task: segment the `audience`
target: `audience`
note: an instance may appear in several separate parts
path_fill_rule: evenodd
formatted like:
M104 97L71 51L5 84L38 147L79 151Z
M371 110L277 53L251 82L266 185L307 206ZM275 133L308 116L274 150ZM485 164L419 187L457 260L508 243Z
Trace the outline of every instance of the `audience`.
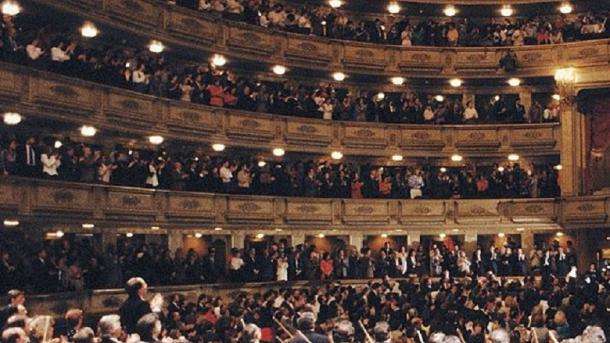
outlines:
M531 107L541 113L529 115L520 112L519 102L508 95L482 98L478 110L473 102L464 106L460 97L438 97L431 94L420 94L412 92L383 94L373 91L361 91L357 94L350 93L347 89L332 83L321 83L316 86L300 84L294 81L273 81L248 75L237 75L225 69L206 65L188 63L183 60L173 60L169 54L155 54L143 49L112 47L101 44L94 45L78 36L67 34L55 24L49 24L53 30L24 24L17 37L12 37L16 47L0 55L1 59L113 86L127 88L135 91L166 98L220 107L276 114L338 120L423 124L452 124L546 122L557 121L559 116L542 116L544 108L556 111L559 102L549 100L548 104L536 103ZM12 24L12 17L5 16L4 20Z
M459 198L502 198L555 197L560 195L557 174L552 166L542 165L522 166L518 163L509 163L505 165L482 166L470 165L460 168L439 168L426 164L410 166L379 166L362 163L331 163L329 159L274 162L257 161L250 156L239 157L209 156L193 151L186 146L179 147L173 152L161 149L157 151L128 149L119 144L110 151L103 151L102 147L75 142L66 137L62 142L46 136L40 142L31 135L21 145L11 138L5 149L0 150L0 174L105 184L163 189L238 194L346 198L386 198L390 199L419 198L436 199ZM61 148L54 147L59 141Z
M182 294L171 295L158 312L148 312L134 316L135 328L132 332L121 324L123 317L115 314L105 315L98 322L96 336L90 327L79 327L71 338L57 332L57 323L48 315L38 315L31 319L17 323L13 321L3 322L2 342L62 342L222 342L385 342L496 343L527 342L544 343L561 342L604 343L610 327L608 307L610 277L607 272L601 274L593 269L579 276L561 278L550 273L539 276L528 276L520 280L497 277L492 273L476 278L453 278L449 272L436 279L426 277L395 280L387 277L358 286L331 282L311 285L305 288L272 288L262 293L239 291L227 297L199 294L196 301L187 300ZM127 280L127 289L131 290L136 282L145 286L146 280ZM145 294L140 294L137 301L146 303Z
M375 18L369 15L333 9L327 6L318 6L305 4L299 5L287 2L251 0L219 0L181 1L169 0L169 3L176 4L207 13L218 14L225 18L273 29L308 35L315 35L338 39L406 46L511 46L551 44L608 37L610 32L606 24L608 13L604 11L578 14L501 18L440 18L393 16Z

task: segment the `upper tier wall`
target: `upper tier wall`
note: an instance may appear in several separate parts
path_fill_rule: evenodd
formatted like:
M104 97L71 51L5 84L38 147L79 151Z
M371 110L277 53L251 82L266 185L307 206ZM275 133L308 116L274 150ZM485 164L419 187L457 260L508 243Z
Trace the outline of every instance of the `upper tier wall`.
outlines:
M381 75L444 78L457 76L475 78L488 78L507 77L499 68L498 62L505 51L511 50L516 53L519 63L518 71L510 76L552 76L558 67L600 68L608 66L610 51L610 39L596 40L550 45L511 47L452 48L448 47L403 47L335 40L276 31L245 24L223 20L153 0L40 0L38 2L132 32L168 43L261 62L328 71L340 70L348 73L363 73Z
M460 125L412 125L333 121L263 114L201 105L164 99L23 67L0 62L0 110L19 112L27 118L49 118L81 125L93 125L98 128L128 133L138 136L157 134L169 138L205 143L223 143L230 147L260 148L268 151L280 146L287 151L308 152L326 155L336 149L346 155L378 156L387 158L398 153L406 157L447 157L456 152L471 156L505 156L509 153L519 153L523 155L552 155L560 153L561 140L559 124Z

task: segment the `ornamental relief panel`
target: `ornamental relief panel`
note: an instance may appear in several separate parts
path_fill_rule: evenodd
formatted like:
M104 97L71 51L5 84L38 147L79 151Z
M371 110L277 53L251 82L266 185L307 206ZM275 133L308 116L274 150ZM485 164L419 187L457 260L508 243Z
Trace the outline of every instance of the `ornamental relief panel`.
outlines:
M495 51L471 52L463 52L459 51L455 56L455 69L472 69L491 68L495 68L497 65L500 57L497 57Z
M190 15L185 15L176 11L170 13L168 28L171 31L182 34L188 38L188 36L194 36L195 39L212 43L218 39L218 31L217 27L213 22L201 20Z
M153 119L157 116L153 107L153 103L152 99L148 99L140 98L135 95L126 95L114 93L109 93L107 103L107 110L119 114L123 114L128 113L130 118L133 114L146 119Z
M76 209L80 210L92 208L91 201L93 194L87 189L81 189L74 187L67 188L52 186L37 186L35 189L35 193L34 200L32 204L32 208L47 208L71 210Z
M314 199L302 200L287 198L285 216L288 221L313 222L330 222L332 219L332 200L326 200Z
M235 199L229 198L228 200L226 216L229 221L232 221L246 219L269 221L273 220L274 214L274 202L270 199Z
M555 58L555 54L551 47L541 47L539 48L535 47L530 49L521 49L513 50L517 56L517 60L520 66L529 67L539 66L542 67L549 63L554 62Z
M544 201L540 200L535 202L531 201L525 202L511 202L509 214L513 221L514 222L552 222L556 219L555 208L555 203L552 201Z
M383 66L386 63L384 51L383 49L375 48L365 48L356 46L352 46L346 45L344 49L344 62L350 64L354 64L366 66L367 65Z
M444 201L414 200L404 200L400 202L401 206L400 214L401 222L405 223L422 222L444 222L446 215L446 207L448 203Z
M286 129L285 136L288 141L294 140L295 141L311 141L318 142L322 144L328 144L332 138L332 128L331 123L300 122L298 120L290 118L286 122Z
M20 188L16 185L8 183L0 183L0 207L13 207L18 206L21 200L22 192Z
M332 59L332 53L329 44L312 40L306 40L295 38L291 36L287 40L288 45L285 54L289 58L295 58L309 61L313 60L322 61L326 63Z
M170 120L168 121L167 125L171 126L175 125L195 128L202 131L217 131L216 124L214 121L213 113L209 107L203 106L199 107L192 105L188 105L176 102L177 103L170 103L168 116Z
M500 144L498 134L496 130L487 129L469 130L465 130L459 129L455 131L455 137L456 145L477 146L499 146Z
M589 200L570 200L562 202L562 213L566 222L603 222L608 218L608 214L606 211L606 205L604 199L591 199Z
M229 36L227 40L227 45L237 50L245 50L257 53L268 55L272 54L277 49L272 35L267 33L259 32L252 30L244 30L232 27L228 29Z
M349 123L345 123L344 132L344 141L347 145L370 146L374 146L387 145L385 134L385 130L379 127L350 125Z
M145 1L135 0L105 0L106 4L105 8L112 13L116 14L117 18L123 18L127 17L135 22L151 26L156 25L160 15L160 8L153 4Z
M40 78L32 78L32 94L36 102L37 101L55 104L59 104L66 107L72 107L80 109L92 110L96 106L98 95L96 92L91 89L80 86L68 84L67 82L58 82Z
M481 221L498 222L500 219L500 214L498 211L499 202L496 200L462 200L457 203L457 222L476 222Z
M406 129L402 128L401 131L401 145L407 147L411 146L418 147L433 147L442 148L445 144L443 138L442 133L440 129Z
M389 221L390 214L389 211L389 206L387 201L380 201L370 200L366 201L348 200L344 200L343 213L343 219L347 222L385 222Z
M556 144L553 132L553 128L550 127L546 128L531 128L515 129L511 130L510 135L511 145L516 146L527 146L538 147L542 145L552 146Z
M153 194L139 194L134 192L116 191L110 191L107 195L107 209L113 212L155 212L155 206Z
M274 121L270 118L266 117L258 118L233 114L228 114L228 121L227 132L232 135L239 136L273 137L275 132L275 128Z
M440 70L442 67L443 62L442 55L440 52L432 50L410 50L401 50L399 62L399 66L409 67L415 69L425 68L429 68L433 67Z
M213 215L215 211L214 200L212 196L185 196L179 195L175 193L170 193L168 199L168 210L170 213L179 213L181 214L190 213L194 215L201 215L208 213Z

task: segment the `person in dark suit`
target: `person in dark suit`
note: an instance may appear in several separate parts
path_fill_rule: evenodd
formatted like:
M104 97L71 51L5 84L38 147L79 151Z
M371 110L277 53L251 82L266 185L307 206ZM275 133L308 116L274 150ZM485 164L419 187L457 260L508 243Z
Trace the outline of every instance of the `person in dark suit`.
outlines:
M121 323L126 333L131 334L135 332L138 321L143 316L152 312L150 304L144 300L148 290L148 286L144 279L139 277L135 277L128 280L125 288L129 298L122 304L119 310L119 314L121 318Z
M43 293L55 290L57 278L56 270L49 260L47 252L45 249L40 249L37 254L36 258L32 262L31 266L32 270L31 277L32 275L33 286L35 290Z
M314 313L310 312L305 312L298 318L297 323L298 329L300 330L300 334L295 335L295 337L289 341L292 343L303 343L307 342L316 343L329 343L332 341L327 337L314 331L315 323L316 319ZM305 335L306 339L303 337Z
M17 174L21 176L30 177L35 177L40 176L41 170L40 156L36 147L36 140L33 136L29 136L24 145L18 147L16 159L17 163Z
M26 299L23 291L14 289L7 293L9 300L9 304L5 306L0 309L0 327L4 327L8 318L17 313L19 306L24 304Z

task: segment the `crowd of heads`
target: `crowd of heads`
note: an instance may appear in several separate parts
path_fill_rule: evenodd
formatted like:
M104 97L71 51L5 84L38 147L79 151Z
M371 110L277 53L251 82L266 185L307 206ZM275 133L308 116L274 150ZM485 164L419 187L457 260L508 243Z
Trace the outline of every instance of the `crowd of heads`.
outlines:
M287 285L263 288L260 292L233 292L223 296L211 296L201 293L195 298L187 298L181 294L173 294L164 299L159 293L150 299L147 280L137 276L131 277L124 283L128 297L115 313L103 316L96 322L80 309L69 309L60 319L43 314L28 318L25 294L17 290L8 291L9 304L0 310L0 324L3 328L2 343L41 342L243 342L251 343L285 341L292 342L364 342L449 343L453 342L480 343L560 342L565 343L605 343L609 326L610 277L607 272L598 270L593 266L581 274L571 273L563 277L543 270L544 266L522 279L499 277L491 273L481 276L469 274L457 279L447 271L437 278L412 275L396 280L387 276L364 283L355 284L341 281L311 282L307 287ZM290 249L282 244L275 244L276 251Z
M12 17L5 17L6 41L1 48L0 59L6 60L97 82L166 98L213 106L276 114L338 120L423 124L519 123L526 122L532 123L558 121L559 102L549 100L535 101L528 111L519 99L509 95L492 96L481 101L464 103L460 97L445 97L441 100L435 95L410 91L384 94L370 90L361 90L355 94L335 83L306 84L291 80L276 80L248 75L237 75L224 68L203 64L174 60L170 54L155 54L145 49L98 44L94 45L61 28L61 24L51 23L41 29L41 23L34 20L34 24L24 21L20 30L15 29Z
M534 15L526 17L504 18L446 18L391 16L373 18L356 13L333 9L327 6L299 5L275 1L257 0L169 0L170 3L209 13L217 13L228 19L240 21L255 25L296 33L321 36L338 39L384 44L401 45L406 47L415 46L514 46L544 44L554 44L582 40L608 37L609 31L606 25L608 14L604 12L593 12L569 15L544 16Z
M343 162L325 158L317 160L269 161L254 158L247 154L240 157L238 153L230 157L219 155L209 155L183 145L173 150L166 149L152 150L133 150L120 144L108 149L99 146L76 142L67 137L62 139L29 136L21 142L9 136L0 152L0 172L4 175L15 175L29 177L42 177L52 179L173 190L241 194L341 198L434 199L461 198L502 198L555 197L560 195L557 172L550 164L522 166L513 162L502 165L469 165L457 168L433 166L425 162L408 166L383 166L367 163Z

